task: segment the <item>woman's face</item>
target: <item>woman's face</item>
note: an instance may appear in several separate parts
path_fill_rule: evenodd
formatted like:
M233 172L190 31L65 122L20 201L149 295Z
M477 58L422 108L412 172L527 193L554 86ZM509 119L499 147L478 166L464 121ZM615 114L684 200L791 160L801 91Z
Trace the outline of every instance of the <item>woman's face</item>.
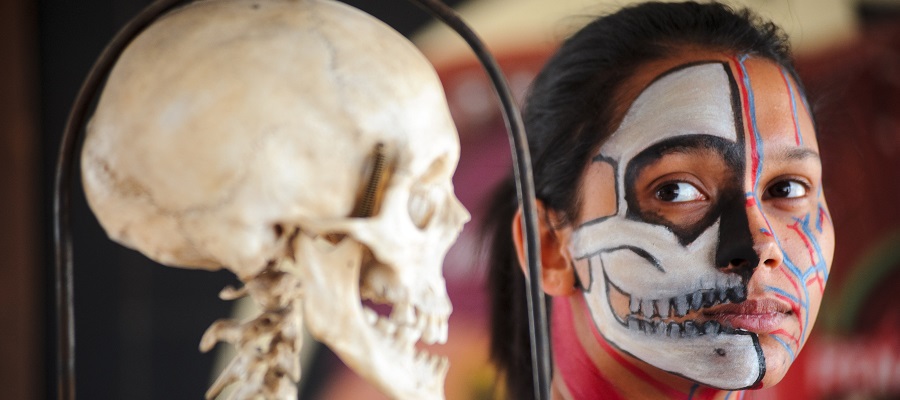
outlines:
M624 90L628 107L616 132L603 144L584 173L581 189L581 209L568 246L593 322L603 337L617 348L660 369L712 387L734 389L774 385L784 376L809 334L816 317L832 258L834 235L822 190L820 157L810 113L795 82L779 65L761 58L710 53L669 59L641 69Z

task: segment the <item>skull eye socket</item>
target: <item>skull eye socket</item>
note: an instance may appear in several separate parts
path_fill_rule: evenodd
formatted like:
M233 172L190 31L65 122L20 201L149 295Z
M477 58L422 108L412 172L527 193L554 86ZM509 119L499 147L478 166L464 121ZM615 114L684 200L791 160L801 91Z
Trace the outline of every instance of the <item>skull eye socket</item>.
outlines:
M424 230L432 220L436 212L436 206L439 202L441 191L440 189L442 180L447 176L447 156L444 154L436 158L426 170L411 187L408 202L408 211L413 224L419 228Z
M433 189L422 187L418 187L411 190L408 202L408 210L410 218L414 225L421 229L425 229L434 216L435 210L435 203L432 199Z

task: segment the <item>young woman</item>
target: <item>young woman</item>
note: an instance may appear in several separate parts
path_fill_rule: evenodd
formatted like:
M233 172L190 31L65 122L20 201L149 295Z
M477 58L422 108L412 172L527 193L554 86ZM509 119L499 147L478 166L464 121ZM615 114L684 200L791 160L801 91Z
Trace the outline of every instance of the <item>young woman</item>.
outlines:
M822 190L821 169L814 122L792 63L785 37L777 27L750 14L720 4L646 3L597 19L567 40L534 81L524 112L532 154L539 211L544 290L548 295L553 362L552 396L562 399L743 398L744 390L771 386L781 380L806 340L815 321L832 258L834 235ZM498 192L493 210L493 264L489 281L493 298L492 357L505 374L509 398L523 399L532 397L531 368L523 285L520 219L511 183Z

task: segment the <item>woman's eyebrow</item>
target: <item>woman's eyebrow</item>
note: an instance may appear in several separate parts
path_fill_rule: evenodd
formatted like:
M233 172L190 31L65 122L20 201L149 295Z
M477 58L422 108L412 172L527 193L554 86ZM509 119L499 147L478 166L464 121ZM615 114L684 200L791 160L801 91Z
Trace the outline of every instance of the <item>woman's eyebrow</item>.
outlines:
M680 154L690 156L716 156L727 159L737 156L740 151L736 144L711 135L697 134L672 138L652 145L637 154L631 161L636 164L648 165L661 161L664 157L675 154Z
M664 148L659 155L663 156L674 153L679 153L691 155L713 152L720 153L721 149L718 148L705 143L693 143L689 144L680 144L675 146Z
M736 149L737 145L734 143L728 143L716 140L711 140L706 137L698 135L701 140L679 141L669 144L659 149L659 158L671 154L702 155L707 155L711 154L724 155Z
M792 147L788 148L784 148L776 150L773 155L778 159L787 160L794 160L801 161L809 159L820 161L820 156L818 152L812 149L804 147Z

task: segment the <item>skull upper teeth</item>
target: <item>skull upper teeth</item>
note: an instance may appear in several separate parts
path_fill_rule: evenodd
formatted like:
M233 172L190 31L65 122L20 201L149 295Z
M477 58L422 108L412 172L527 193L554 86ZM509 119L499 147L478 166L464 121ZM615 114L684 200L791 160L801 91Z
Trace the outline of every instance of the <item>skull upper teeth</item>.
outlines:
M364 307L363 308L364 317L366 318L366 322L371 325L375 325L376 321L378 320L378 316L376 312L370 308Z
M424 350L417 349L414 345L421 340L426 345L437 343L442 344L447 342L447 329L446 318L436 314L427 312L413 305L408 301L399 301L393 308L389 317L380 317L375 310L363 305L363 313L366 321L382 339L401 355L412 361L416 369L427 368L428 374L445 374L449 364L446 358L438 355L431 355Z
M700 315L699 311L706 308L721 304L743 302L746 298L746 289L740 285L728 287L717 287L710 289L703 289L666 299L642 299L636 296L625 292L607 279L607 294L610 298L609 304L622 304L622 306L613 306L613 313L619 322L630 329L650 334L655 334L667 336L684 337L717 333L734 333L733 329L721 325L718 321L704 320L695 320L693 313Z
M404 324L410 324L415 322L415 316L414 307L407 302L403 302L398 304L394 307L391 315L391 319L395 320L399 323Z

